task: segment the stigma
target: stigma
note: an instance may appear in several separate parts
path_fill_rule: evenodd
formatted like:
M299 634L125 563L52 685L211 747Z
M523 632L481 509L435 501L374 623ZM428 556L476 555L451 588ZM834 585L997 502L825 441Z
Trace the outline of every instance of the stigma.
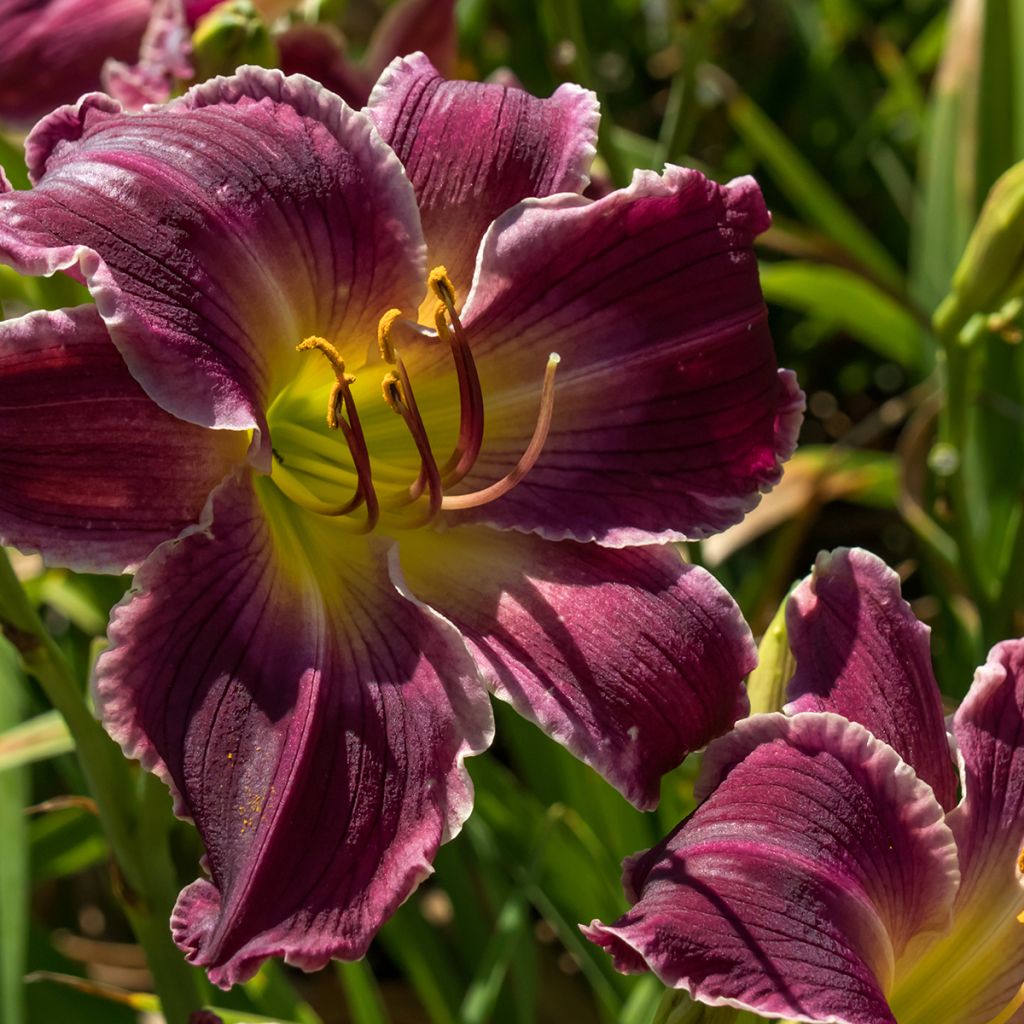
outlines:
M540 388L538 412L532 436L518 461L507 475L476 491L449 494L474 468L482 448L485 422L482 388L470 344L458 314L455 290L444 266L431 270L427 284L435 299L433 333L404 319L400 310L392 308L379 319L376 347L386 370L381 381L380 398L392 413L401 419L419 458L419 471L405 487L385 489L374 478L369 446L351 388L357 379L346 370L345 362L335 346L321 336L308 336L295 347L299 353L316 353L326 361L335 379L327 401L326 422L329 430L340 435L337 458L353 481L351 494L345 501L329 502L321 499L289 469L288 459L275 450L271 478L285 497L312 513L332 518L354 532L370 532L380 525L404 529L430 525L442 511L471 509L491 503L515 488L530 472L544 449L553 416L558 354L549 355ZM447 346L455 372L459 395L459 426L453 448L439 459L431 443L397 339L399 324Z

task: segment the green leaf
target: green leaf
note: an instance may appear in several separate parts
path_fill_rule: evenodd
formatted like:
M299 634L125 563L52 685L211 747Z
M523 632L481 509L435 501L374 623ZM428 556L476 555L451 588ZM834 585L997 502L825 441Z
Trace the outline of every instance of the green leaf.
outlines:
M24 988L22 982L26 967L29 902L28 826L24 811L29 798L29 776L24 767L14 767L0 774L0 1019L7 1024L24 1024L27 1020ZM10 727L19 721L25 688L15 654L8 644L4 643L0 645L0 729Z
M57 711L52 710L0 732L0 773L73 751L74 744L63 718Z
M934 356L926 329L904 306L863 276L838 266L795 260L775 263L763 263L761 267L762 286L767 300L797 311L848 333L884 357L920 376L929 370Z
M886 249L849 210L824 179L767 114L731 82L723 89L728 93L727 110L732 126L757 157L796 210L827 234L877 279L893 288L902 289L903 271Z
M460 1024L482 1024L489 1021L519 944L527 940L529 921L527 898L522 888L516 887L499 913L492 938L482 953L476 974L467 990L460 1011Z
M427 1013L427 1017L431 1024L457 1024L456 1008L459 1002L462 982L432 929L422 917L415 900L405 903L379 933L379 941L401 968Z
M338 962L335 968L344 992L346 1003L353 1024L388 1024L390 1019L371 967L365 959L352 962Z

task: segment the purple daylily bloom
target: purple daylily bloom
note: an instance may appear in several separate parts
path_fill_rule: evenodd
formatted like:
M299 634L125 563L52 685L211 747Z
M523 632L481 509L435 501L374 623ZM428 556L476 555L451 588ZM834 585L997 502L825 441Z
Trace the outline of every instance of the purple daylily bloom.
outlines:
M20 0L0 0L0 121L29 125L61 103L71 102L84 93L100 87L101 70L108 58L121 62L134 61L139 55L140 44L160 0ZM177 0L192 24L219 0Z
M454 0L399 0L385 12L374 29L362 58L357 60L348 55L342 34L331 24L296 23L275 38L280 56L280 67L287 73L302 73L319 81L349 103L358 106L365 104L377 79L394 58L414 50L423 52L443 76L452 74L456 65L457 45Z
M764 1016L831 1024L979 1024L1018 1021L1024 978L1024 897L1019 860L1024 834L1024 640L1006 641L994 647L946 732L929 657L928 633L900 595L899 579L879 559L863 550L841 550L819 557L813 573L796 591L786 614L796 666L786 713L755 716L709 746L698 785L699 808L659 845L626 861L623 882L635 906L611 926L594 921L585 934L611 952L620 971L651 970L668 985L685 990L702 1003L746 1008ZM962 795L958 801L953 751L960 764Z
M791 374L776 369L751 241L769 223L761 195L749 178L722 187L687 169L637 174L630 187L593 204L580 196L595 141L597 107L590 92L564 85L545 101L494 86L444 81L421 54L393 62L361 114L309 79L251 67L202 85L163 107L125 115L109 97L93 95L44 119L26 141L34 189L0 196L0 256L23 273L73 272L87 282L97 304L0 323L0 537L67 566L115 573L140 564L133 591L115 611L95 687L106 726L128 753L165 779L205 840L209 876L183 891L172 921L176 941L223 986L250 976L268 955L308 968L362 955L377 928L427 873L438 845L457 833L472 804L464 760L491 742L490 688L646 808L656 802L660 776L743 714L753 641L732 600L705 570L685 565L667 540L708 535L738 520L777 479L794 443L803 401Z

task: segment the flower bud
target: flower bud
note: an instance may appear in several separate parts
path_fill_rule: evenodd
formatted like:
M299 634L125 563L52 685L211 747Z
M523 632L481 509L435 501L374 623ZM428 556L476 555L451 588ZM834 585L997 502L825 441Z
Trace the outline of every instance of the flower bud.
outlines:
M217 6L199 21L193 35L193 56L198 81L220 74L230 74L241 64L254 64L266 67L275 67L278 61L276 47L259 13L250 0L232 0Z
M1024 160L1009 169L995 183L989 193L953 278L953 289L958 307L966 314L996 312L1024 289Z

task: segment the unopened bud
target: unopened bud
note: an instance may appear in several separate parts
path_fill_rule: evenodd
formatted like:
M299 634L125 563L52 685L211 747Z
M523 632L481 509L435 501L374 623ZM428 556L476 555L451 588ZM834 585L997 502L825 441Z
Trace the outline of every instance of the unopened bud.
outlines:
M1009 169L994 184L985 202L953 278L953 290L957 304L964 314L997 312L1024 289L1024 160Z
M198 79L202 80L220 74L231 74L239 65L252 64L270 68L278 64L277 49L267 27L253 3L248 0L232 0L217 6L199 20L193 35L193 58Z

